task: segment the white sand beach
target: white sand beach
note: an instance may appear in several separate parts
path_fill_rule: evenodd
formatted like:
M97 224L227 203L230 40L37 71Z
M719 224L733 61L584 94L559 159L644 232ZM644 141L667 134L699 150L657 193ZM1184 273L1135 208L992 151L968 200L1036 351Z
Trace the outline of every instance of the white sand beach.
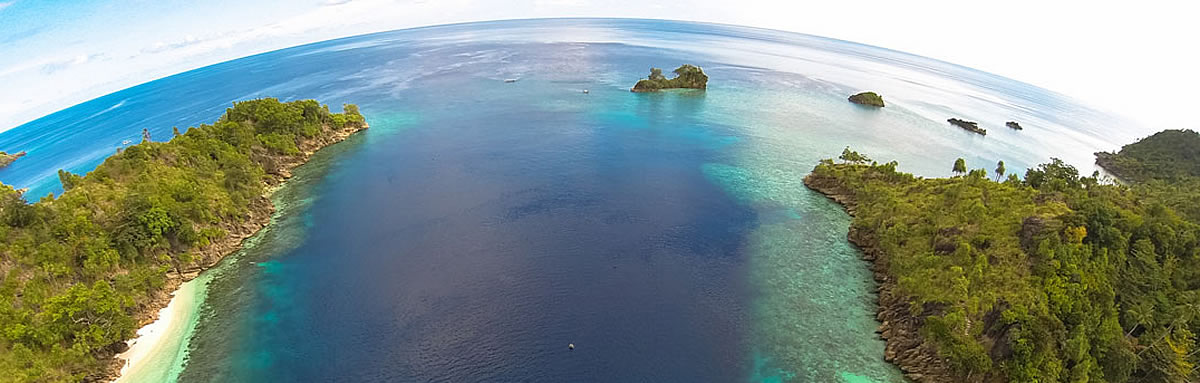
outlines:
M210 276L203 272L199 277L184 283L175 291L169 304L159 312L157 320L139 329L135 338L129 341L130 349L116 356L125 363L118 378L112 381L118 383L162 382L172 382L177 378L183 359L186 355L189 339L198 319L200 306L203 302Z

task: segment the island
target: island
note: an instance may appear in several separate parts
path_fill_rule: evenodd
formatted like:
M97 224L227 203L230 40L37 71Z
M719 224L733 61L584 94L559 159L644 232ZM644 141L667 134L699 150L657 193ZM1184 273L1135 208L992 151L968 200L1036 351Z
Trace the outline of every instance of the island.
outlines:
M848 231L849 240L860 247L879 284L878 306L879 334L886 342L884 357L916 382L980 382L1139 381L1172 382L1195 381L1200 363L1200 272L1200 217L1175 210L1173 201L1200 197L1200 189L1175 189L1165 194L1153 184L1173 185L1169 178L1158 178L1131 187L1110 182L1097 173L1082 177L1076 168L1057 159L1026 170L1023 178L1007 173L1002 160L993 170L969 168L962 158L946 165L955 175L948 178L923 178L898 171L896 161L880 164L846 148L839 160L822 160L804 180L805 185L844 206L852 218ZM1166 148L1151 150L1158 137L1129 146L1116 155L1120 158L1154 158L1138 152L1166 153ZM1168 177L1186 173L1200 165L1200 157L1176 157ZM1183 133L1176 131L1163 135L1172 139Z
M885 105L882 97L874 92L868 91L852 95L847 99L851 102L856 104L877 107L884 107Z
M1018 122L1014 121L1009 121L1004 124L1008 127L1015 130L1023 130L1023 128Z
M268 98L234 103L216 122L193 127L165 142L145 141L119 150L85 176L59 170L64 192L58 196L50 195L31 205L13 187L0 184L0 270L5 274L0 296L0 376L6 381L107 381L121 368L113 356L124 349L138 327L151 322L177 286L239 248L242 241L270 223L274 208L269 196L274 187L290 176L290 169L306 162L317 151L369 127L355 105L344 105L340 114L313 100L286 102Z
M968 121L956 118L951 118L947 120L950 124L960 127L965 130L982 135L986 135L986 130L978 127L978 122Z
M24 150L15 154L9 154L3 151L0 151L0 168L6 167L15 161L19 158L24 156L27 154Z
M1200 134L1191 130L1173 130L1162 131L1122 147L1118 152L1095 152L1096 159L1095 163L1120 180L1128 183L1132 191L1145 201L1159 201L1190 220L1200 221Z
M697 89L704 90L708 81L708 77L700 67L689 64L685 64L674 70L676 77L668 79L663 75L661 68L651 68L651 72L648 78L639 80L631 89L632 92L653 92L668 89Z
M1152 179L1181 180L1189 178L1200 177L1200 134L1191 130L1164 130L1133 143L1123 146L1119 152L1095 152L1096 163L1112 174L1124 180L1140 182Z

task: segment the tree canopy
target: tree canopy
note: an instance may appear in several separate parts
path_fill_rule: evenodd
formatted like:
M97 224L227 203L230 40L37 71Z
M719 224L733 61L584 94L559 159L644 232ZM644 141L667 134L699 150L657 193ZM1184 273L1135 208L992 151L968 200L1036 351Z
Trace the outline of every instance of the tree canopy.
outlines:
M1133 188L1079 175L1075 168L1057 159L1028 170L1023 181L1013 176L1000 183L988 179L983 169L972 171L965 177L926 179L895 171L895 164L875 165L821 161L810 176L834 183L854 206L853 231L873 242L868 244L889 255L886 271L924 324L920 336L936 345L939 354L949 359L960 381L1065 382L1189 382L1199 378L1200 348L1196 343L1200 327L1200 225L1183 218L1162 200L1145 197ZM954 171L964 173L965 163L959 158Z
M1182 180L1186 178L1200 177L1200 134L1191 130L1164 130L1134 143L1123 146L1118 153L1104 152L1096 153L1097 163L1116 176L1130 181L1141 182L1153 180Z

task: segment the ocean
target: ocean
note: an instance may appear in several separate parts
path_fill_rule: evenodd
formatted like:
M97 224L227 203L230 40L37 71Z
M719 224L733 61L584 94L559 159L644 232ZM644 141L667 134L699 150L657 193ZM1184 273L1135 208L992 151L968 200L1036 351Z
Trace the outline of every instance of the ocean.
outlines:
M820 159L836 157L846 146L920 176L947 176L959 156L972 168L992 169L1000 159L1016 174L1056 156L1090 174L1094 151L1115 149L1141 134L1121 120L1030 84L903 52L807 35L725 25L626 19L545 19L460 24L377 33L289 48L204 67L106 95L1 133L0 150L29 152L0 173L0 181L28 191L28 201L61 191L56 170L86 173L147 128L153 140L168 140L172 130L215 120L233 101L257 98L316 99L339 111L342 103L358 104L372 128L321 152L273 197L280 210L271 225L185 291L193 302L176 343L126 381L243 382L318 381L901 382L902 374L883 360L883 343L874 332L874 282L858 250L845 239L849 217L838 205L803 187L802 178ZM627 90L653 66L670 70L683 63L700 65L710 77L708 89L636 94ZM845 97L866 89L881 93L889 106L876 109L850 104ZM945 123L951 117L977 121L989 134L979 136ZM1004 127L1008 120L1020 121L1024 131Z

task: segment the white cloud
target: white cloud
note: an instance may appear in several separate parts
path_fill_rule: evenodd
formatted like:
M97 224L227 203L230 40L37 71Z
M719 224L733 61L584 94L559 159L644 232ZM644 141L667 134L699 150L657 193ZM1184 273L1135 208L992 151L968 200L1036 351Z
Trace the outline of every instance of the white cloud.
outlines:
M154 43L151 47L143 48L142 53L157 53L180 48L200 43L205 41L190 34L185 36L181 39L171 43L159 42Z
M15 1L3 1L5 2L0 2L0 11L2 11L15 3Z
M89 63L93 61L105 59L106 55L102 53L97 53L93 54L82 54L67 58L49 62L41 65L41 71L46 74L52 74L71 67Z

